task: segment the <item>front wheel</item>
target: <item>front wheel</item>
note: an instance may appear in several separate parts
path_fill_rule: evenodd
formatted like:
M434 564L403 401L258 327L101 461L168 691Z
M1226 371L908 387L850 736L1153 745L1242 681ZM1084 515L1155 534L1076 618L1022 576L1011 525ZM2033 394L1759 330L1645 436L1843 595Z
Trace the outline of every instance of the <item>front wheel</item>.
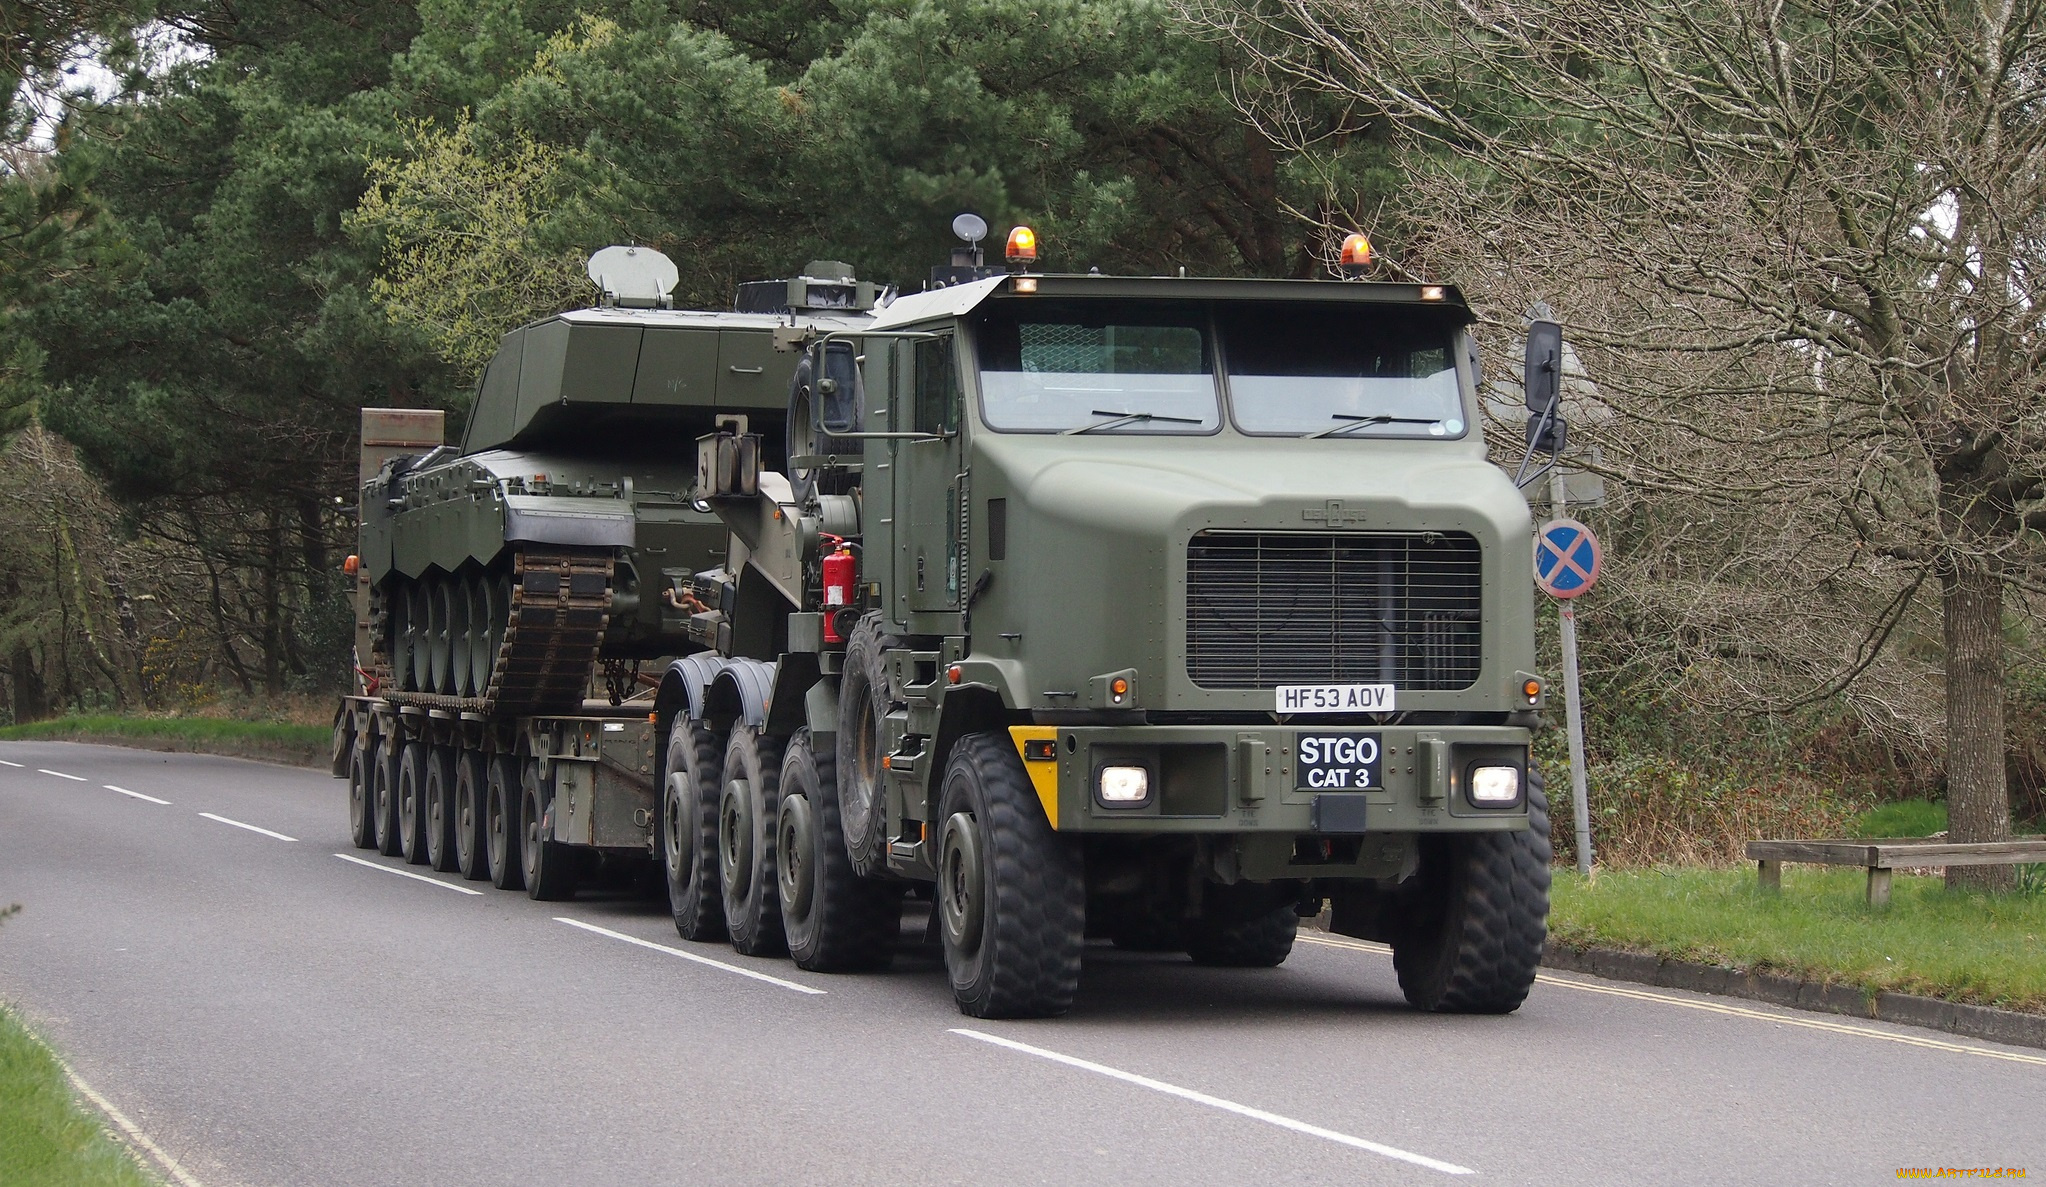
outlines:
M1077 993L1085 934L1085 886L1080 852L1051 828L1013 745L999 734L979 733L960 738L948 762L940 801L941 833L936 904L949 978L961 1012L977 1018L1051 1017L1068 1012Z
M1507 1014L1520 1006L1536 977L1546 936L1551 856L1548 808L1541 777L1528 771L1529 828L1523 831L1475 833L1424 838L1420 871L1401 892L1401 908L1392 936L1394 962L1400 986L1411 1005L1435 1013Z

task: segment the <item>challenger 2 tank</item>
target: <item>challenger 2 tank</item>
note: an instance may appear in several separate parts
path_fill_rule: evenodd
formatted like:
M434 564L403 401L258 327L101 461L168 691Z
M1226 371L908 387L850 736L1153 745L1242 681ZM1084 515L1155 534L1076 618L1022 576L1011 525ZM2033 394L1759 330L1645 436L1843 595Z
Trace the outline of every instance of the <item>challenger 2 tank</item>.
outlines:
M363 476L358 569L358 691L400 703L494 715L556 712L580 707L603 660L612 701L628 694L636 661L702 649L688 637L691 574L724 563L729 530L694 494L696 439L724 428L758 435L777 470L789 459L783 444L790 408L804 408L798 340L864 324L877 294L842 263L815 261L796 279L744 284L733 312L670 309L677 269L651 249L614 247L592 256L589 273L605 293L598 306L548 317L507 333L480 381L462 441L456 446L402 433L386 442L377 472Z

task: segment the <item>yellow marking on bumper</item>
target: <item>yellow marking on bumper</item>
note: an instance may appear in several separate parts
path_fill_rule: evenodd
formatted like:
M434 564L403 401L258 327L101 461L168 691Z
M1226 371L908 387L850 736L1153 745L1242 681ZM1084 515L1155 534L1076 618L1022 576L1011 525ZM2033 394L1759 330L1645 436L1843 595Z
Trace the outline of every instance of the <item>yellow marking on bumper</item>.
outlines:
M1059 827L1058 792L1058 765L1056 761L1030 761L1025 753L1025 743L1031 741L1056 741L1057 732L1055 727L1026 726L1011 726L1009 731L1020 758L1024 759L1024 768L1031 781L1051 827L1055 830Z

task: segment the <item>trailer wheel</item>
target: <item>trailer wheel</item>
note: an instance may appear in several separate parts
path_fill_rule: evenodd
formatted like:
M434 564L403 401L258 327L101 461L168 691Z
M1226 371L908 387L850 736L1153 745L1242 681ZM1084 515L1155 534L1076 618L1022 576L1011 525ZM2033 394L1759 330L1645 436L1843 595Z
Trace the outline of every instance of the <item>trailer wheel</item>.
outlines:
M397 789L400 851L408 864L426 864L428 857L425 844L425 786L427 763L427 745L422 739L414 738L406 742L401 751Z
M433 744L426 753L425 804L425 844L428 864L436 871L450 872L456 869L456 850L454 832L455 750L447 744Z
M489 877L487 818L488 780L487 758L479 751L465 748L457 755L453 819L456 867L465 879L482 880Z
M992 733L976 733L960 738L947 765L940 804L942 828L935 904L951 985L961 1012L979 1018L1049 1017L1067 1012L1077 992L1085 934L1085 888L1080 852L1051 828L1012 744Z
M518 849L522 833L518 819L520 795L517 759L511 755L498 755L489 763L486 809L486 847L488 868L492 884L498 889L513 890L523 889L523 874Z
M718 794L722 784L724 738L704 724L677 713L670 729L664 766L663 797L658 824L661 856L673 921L681 938L697 941L714 941L726 938L724 912L719 873Z
M573 897L577 888L580 854L571 846L554 841L551 837L552 819L552 792L540 775L539 760L529 758L522 767L520 822L522 872L528 896L538 901L559 901Z
M787 748L779 783L781 798L775 837L775 856L780 907L790 954L798 966L810 971L833 972L877 970L889 966L900 927L901 884L862 878L855 872L843 840L836 794L835 748L819 753L808 728L799 730Z
M1270 968L1278 966L1288 958L1298 932L1299 916L1291 899L1274 905L1275 893L1269 888L1249 883L1234 887L1208 886L1201 913L1186 925L1187 952L1196 964L1219 967Z
M839 811L847 852L858 875L872 878L885 871L888 845L886 789L881 761L886 750L886 718L890 708L884 652L901 645L899 638L883 633L881 612L875 611L862 617L850 635L845 656L841 689L835 767Z
M782 955L786 950L777 890L773 834L779 803L778 789L783 740L759 733L755 726L736 725L726 752L718 814L719 863L727 928L734 950L747 955Z
M399 821L398 770L403 746L402 739L386 736L381 742L371 774L376 849L384 856L398 856L402 852Z
M381 758L381 746L374 736L360 740L351 750L347 777L351 839L355 847L362 849L377 849L376 824L375 769Z
M1403 992L1412 1006L1432 1012L1504 1014L1519 1007L1536 977L1546 936L1551 852L1547 803L1540 774L1529 770L1529 829L1518 832L1493 832L1424 838L1419 873L1402 891L1400 910L1391 935L1395 968Z

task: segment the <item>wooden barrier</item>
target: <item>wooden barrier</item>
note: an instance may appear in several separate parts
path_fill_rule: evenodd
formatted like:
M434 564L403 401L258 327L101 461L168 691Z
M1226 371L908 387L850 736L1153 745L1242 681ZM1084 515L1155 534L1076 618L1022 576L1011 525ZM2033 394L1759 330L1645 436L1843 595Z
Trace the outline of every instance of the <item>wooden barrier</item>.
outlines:
M1969 843L1906 838L1869 840L1755 840L1746 844L1746 857L1757 861L1759 885L1766 891L1780 891L1782 863L1787 862L1865 867L1868 873L1867 902L1874 907L1889 903L1893 870L1899 868L2018 864L2046 861L2046 838L1996 842Z

